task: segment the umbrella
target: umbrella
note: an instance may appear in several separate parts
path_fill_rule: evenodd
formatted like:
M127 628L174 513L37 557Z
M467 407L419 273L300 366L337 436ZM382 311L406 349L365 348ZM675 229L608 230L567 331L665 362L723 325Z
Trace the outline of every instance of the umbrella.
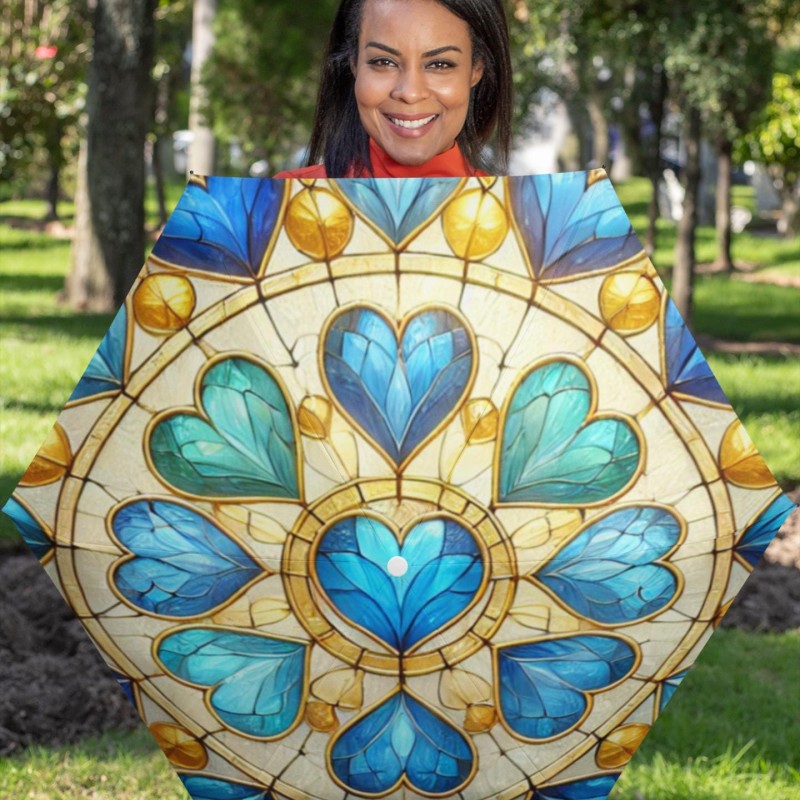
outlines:
M587 800L605 798L792 506L778 489L652 268L603 170L512 178L299 180L193 177L132 289L42 448L6 508L119 679L194 799L429 797Z

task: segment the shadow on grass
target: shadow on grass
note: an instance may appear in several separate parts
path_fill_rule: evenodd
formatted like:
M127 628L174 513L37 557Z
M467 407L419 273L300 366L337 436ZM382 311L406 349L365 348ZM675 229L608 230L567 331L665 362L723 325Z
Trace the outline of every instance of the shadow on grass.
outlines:
M21 315L6 316L3 320L4 325L15 326L47 336L51 335L55 336L79 339L95 339L98 344L109 328L114 318L114 314L100 314L94 313L76 314L72 313L63 315L44 315L32 317Z
M5 291L24 292L49 292L55 295L64 287L64 276L56 275L39 275L27 273L19 273L0 275L0 293Z

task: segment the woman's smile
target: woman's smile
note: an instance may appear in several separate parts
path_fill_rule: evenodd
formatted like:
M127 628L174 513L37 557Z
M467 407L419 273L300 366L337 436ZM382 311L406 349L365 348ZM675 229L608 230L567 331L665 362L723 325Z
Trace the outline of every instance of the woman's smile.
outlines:
M464 126L469 109L471 88L482 78L484 64L479 61L473 64L473 53L469 25L435 0L367 0L364 6L359 39L358 57L351 65L355 78L355 95L362 124L369 135L395 161L408 165L419 165L450 149Z

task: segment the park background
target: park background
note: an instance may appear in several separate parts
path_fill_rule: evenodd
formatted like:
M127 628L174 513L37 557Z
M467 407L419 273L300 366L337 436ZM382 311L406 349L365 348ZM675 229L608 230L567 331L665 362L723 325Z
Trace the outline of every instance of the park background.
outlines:
M316 75L336 1L215 0L6 0L0 22L0 501L10 495L89 361L184 186L188 167L202 174L267 176L302 163L315 101ZM517 96L512 175L606 167L631 221L755 443L786 491L800 496L800 0L599 0L504 0L511 27ZM795 523L773 546L615 789L615 800L800 799L800 534ZM153 739L135 721L124 697L32 556L4 516L0 529L0 797L177 800L186 796Z

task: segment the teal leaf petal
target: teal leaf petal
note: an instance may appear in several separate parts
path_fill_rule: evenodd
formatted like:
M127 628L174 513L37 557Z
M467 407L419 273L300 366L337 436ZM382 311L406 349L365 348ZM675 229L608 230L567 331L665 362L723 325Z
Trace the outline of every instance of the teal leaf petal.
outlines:
M164 668L175 677L209 690L207 696L211 708L221 721L235 731L257 738L275 738L287 734L300 718L305 688L307 644L254 634L233 632L222 629L190 628L167 635L158 645L157 656Z
M553 175L540 175L511 178L508 183L511 205L523 241L526 247L535 277L542 282L570 278L610 268L641 252L642 248L609 180L602 179L590 184L586 171Z
M537 788L534 792L531 800L606 800L619 776L618 774L611 774L592 777L544 787Z
M53 543L51 534L47 532L33 516L29 510L19 499L12 495L3 506L2 511L9 517L27 545L40 561L49 555L53 550Z
M220 778L197 774L183 774L179 776L192 800L273 800L273 795L265 789L246 784L231 781Z
M786 495L780 494L751 522L737 540L734 551L751 567L755 567L769 544L778 532L787 518L798 507Z
M337 182L337 187L363 215L382 231L391 242L398 245L417 228L426 221L434 217L437 211L462 182L459 178L405 178L401 179L353 179Z
M150 453L156 470L167 483L180 490L199 497L253 497L298 499L299 495L297 444L290 411L279 383L267 369L244 358L232 357L214 363L202 376L200 395L205 418L195 413L169 413L153 429L149 442Z
M623 417L607 415L597 418L590 416L593 403L593 387L583 369L570 361L555 361L531 370L516 388L507 412L502 434L500 460L499 500L506 503L591 504L608 499L626 487L637 471L641 457L639 441L631 423Z
M395 464L402 464L456 409L471 379L474 357L471 339L461 320L443 309L429 309L410 317L399 342L394 327L375 311L367 307L356 307L338 316L328 330L324 346L324 367L326 377L335 398L353 419Z

